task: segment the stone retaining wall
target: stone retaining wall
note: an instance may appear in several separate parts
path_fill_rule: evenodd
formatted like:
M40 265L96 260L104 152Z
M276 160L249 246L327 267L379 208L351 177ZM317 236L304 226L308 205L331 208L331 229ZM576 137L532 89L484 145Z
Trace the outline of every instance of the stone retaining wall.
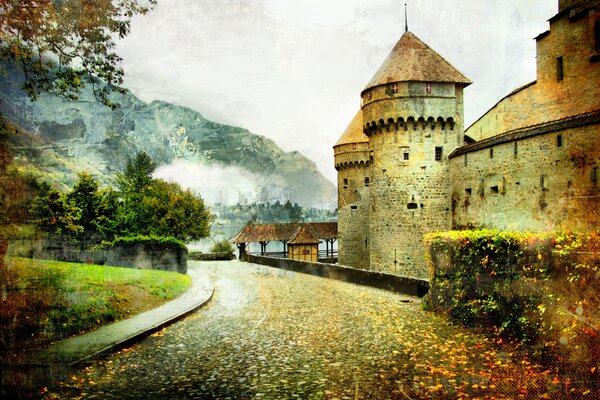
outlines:
M233 253L202 253L192 252L188 254L188 260L203 261L227 261L237 259Z
M158 246L146 243L140 243L128 245L119 245L108 248L98 248L94 245L89 243L85 244L75 243L65 238L44 238L37 240L12 240L8 249L8 256L45 259L68 262L84 263L144 269L154 269L178 272L185 274L187 270L187 250L168 245Z
M369 271L331 264L310 262L296 260L250 255L246 255L244 259L245 261L297 272L309 274L326 278L340 280L348 282L382 289L405 294L421 297L427 294L429 286L427 281L418 279L399 276L377 271Z

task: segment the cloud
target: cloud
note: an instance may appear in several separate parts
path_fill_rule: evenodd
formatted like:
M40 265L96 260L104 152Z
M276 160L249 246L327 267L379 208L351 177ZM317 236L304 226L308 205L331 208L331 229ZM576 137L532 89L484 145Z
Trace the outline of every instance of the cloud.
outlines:
M232 204L257 201L259 197L259 176L232 166L205 165L201 163L184 160L177 160L170 164L161 166L156 170L154 177L170 182L174 182L201 195L207 204Z
M118 53L123 55L127 86L144 100L161 99L193 108L210 119L246 128L270 138L286 151L297 150L317 161L319 169L332 181L336 180L331 148L359 108L359 94L404 31L404 3L394 0L192 0L164 0L152 13L135 18L130 36L119 43ZM411 0L408 4L410 29L475 83L465 90L465 121L467 126L514 88L535 79L535 42L531 39L548 28L546 20L556 12L557 0L522 1L518 0Z

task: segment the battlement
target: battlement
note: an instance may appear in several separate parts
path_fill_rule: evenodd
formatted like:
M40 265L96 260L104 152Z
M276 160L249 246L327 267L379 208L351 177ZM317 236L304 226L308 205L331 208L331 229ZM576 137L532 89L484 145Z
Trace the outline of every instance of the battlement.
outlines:
M436 118L432 116L426 118L409 116L409 117L388 118L387 120L380 119L376 121L367 122L363 128L363 132L368 136L386 131L388 132L392 130L404 130L404 131L421 129L422 130L428 128L432 130L440 129L443 130L454 130L455 125L455 121L453 117L438 117Z

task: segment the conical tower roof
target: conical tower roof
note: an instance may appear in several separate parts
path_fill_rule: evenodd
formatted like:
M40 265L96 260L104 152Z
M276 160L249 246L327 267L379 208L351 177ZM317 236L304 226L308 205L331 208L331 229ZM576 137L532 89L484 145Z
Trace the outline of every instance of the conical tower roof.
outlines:
M334 146L353 143L365 143L369 141L368 137L363 133L363 125L362 110L359 110L352 120L351 122Z
M368 84L365 90L376 86L393 82L412 81L462 83L466 85L473 83L463 75L442 57L419 39L412 33L407 30L402 36L384 62Z

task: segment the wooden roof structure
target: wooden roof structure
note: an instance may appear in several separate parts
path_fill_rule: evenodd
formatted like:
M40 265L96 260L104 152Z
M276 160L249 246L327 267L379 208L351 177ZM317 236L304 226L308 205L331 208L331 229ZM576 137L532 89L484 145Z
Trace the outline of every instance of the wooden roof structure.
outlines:
M320 239L315 238L306 225L302 225L297 228L295 232L287 243L291 245L310 244L318 244Z
M309 234L315 239L337 239L337 222L309 222L305 223L284 223L262 224L249 223L245 225L239 233L232 239L234 243L247 243L258 242L281 241L289 242L297 237L304 238ZM305 233L300 233L303 229Z
M333 147L338 146L345 144L358 143L364 143L369 142L369 138L364 134L363 129L363 123L362 110L359 110L349 125Z
M461 83L466 86L473 83L442 57L419 39L412 32L407 31L402 36L364 90L377 86L389 83L398 82L416 81L423 82L438 82Z

